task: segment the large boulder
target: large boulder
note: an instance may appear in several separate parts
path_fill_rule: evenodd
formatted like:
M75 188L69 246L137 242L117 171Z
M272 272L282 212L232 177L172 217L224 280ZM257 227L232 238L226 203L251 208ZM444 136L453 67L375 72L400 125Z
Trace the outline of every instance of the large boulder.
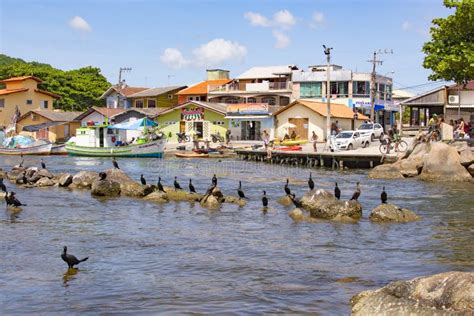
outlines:
M432 181L470 181L472 177L466 169L461 164L459 155L456 148L440 142L430 144L432 145L429 153L425 158L422 171L419 177L423 180Z
M80 171L80 172L74 175L72 180L72 184L76 187L79 188L90 189L92 185L92 184L95 180L99 179L99 176L97 172L89 171Z
M310 212L311 216L315 218L341 220L350 219L357 220L362 217L362 207L358 201L345 201L335 200L332 194L324 190L313 190L304 195L300 201L304 209Z
M183 190L176 190L173 188L169 187L165 187L166 194L169 200L176 201L198 201L201 199L202 195L197 193L193 193Z
M408 281L395 281L380 289L365 291L353 296L351 300L352 310L352 316L373 315L471 315L474 309L474 272L447 272L429 276L416 278Z
M283 196L278 199L278 203L279 203L284 206L289 206L293 204L293 203L288 195L284 195L286 196Z
M302 203L303 207L309 206L310 208L311 203L319 199L325 198L330 199L334 199L334 195L331 193L325 190L321 189L316 189L308 191L304 194L300 201Z
M72 184L73 180L73 176L71 174L67 173L63 173L58 177L56 182L57 182L60 187L67 187ZM54 179L53 180L54 182Z
M43 187L54 186L55 184L56 183L52 180L46 177L42 177L44 178L40 178L35 184L36 187Z
M25 173L27 177L31 177L36 173L38 172L38 168L36 167L30 167L25 170Z
M41 177L46 177L50 179L51 179L55 176L53 174L46 169L39 169L36 173Z
M167 193L156 191L149 194L143 198L144 200L149 201L160 203L164 203L169 201L168 196L167 198Z
M203 196L200 200L200 204L203 206L211 208L217 208L225 201L225 197L223 195L221 191L218 187L215 187L210 194L207 194Z
M119 196L121 191L121 187L119 183L111 180L106 179L104 180L96 180L92 183L91 190L91 195L96 196L103 196L112 197Z
M123 171L124 170L114 168L113 169L109 169L105 171L107 177L106 179L114 181L120 183L121 194L126 196L133 197L143 197L153 192L155 187L151 185L146 185L144 186L137 182L136 182Z
M369 216L369 219L374 222L394 222L403 223L415 221L420 219L420 217L410 210L402 208L392 204L381 204L372 210Z
M467 149L460 152L460 162L464 167L468 167L472 164L474 163L474 154L473 154L471 149L469 148L467 148Z
M375 167L369 171L368 176L371 179L403 179L404 177L400 171L400 163L393 163L391 164L385 164L379 165Z
M13 170L7 173L7 177L10 181L15 182L17 179L22 177L26 169L24 168L21 168L17 169L11 169Z
M474 176L474 164L473 164L468 167L467 168L468 172L470 173L473 178Z

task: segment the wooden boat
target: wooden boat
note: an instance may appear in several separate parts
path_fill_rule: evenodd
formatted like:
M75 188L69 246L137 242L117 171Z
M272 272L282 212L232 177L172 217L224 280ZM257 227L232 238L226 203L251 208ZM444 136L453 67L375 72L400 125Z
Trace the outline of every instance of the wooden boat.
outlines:
M56 144L52 146L50 154L53 155L66 155L68 154L65 148L65 144Z
M49 155L51 151L52 145L52 143L46 142L47 143L38 144L34 144L31 146L16 148L0 147L0 154L3 155Z
M284 140L286 141L276 142L275 141L275 145L286 146L295 146L305 144L309 141L305 140Z
M284 151L301 151L302 149L302 147L300 146L287 146L285 147L281 147L277 148L277 150Z
M175 153L175 156L181 158L208 158L209 156L209 154L198 153L192 152L185 152L183 153Z

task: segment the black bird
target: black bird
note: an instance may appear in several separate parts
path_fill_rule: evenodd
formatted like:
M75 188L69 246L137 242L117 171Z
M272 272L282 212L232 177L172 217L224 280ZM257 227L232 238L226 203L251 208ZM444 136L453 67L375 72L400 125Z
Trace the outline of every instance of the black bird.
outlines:
M217 178L215 173L212 178L212 183L213 185L217 185Z
M146 181L142 173L140 177L141 183L142 185L146 185Z
M284 188L286 195L290 195L291 193L291 191L289 187L289 180L287 177L285 186Z
M359 201L358 200L358 199L361 193L359 182L357 182L356 185L356 189L351 198L351 200Z
M28 184L28 179L27 181L26 173L23 173L22 180L23 184Z
M46 167L45 163L43 159L41 159L41 165L42 169L46 169Z
M0 178L0 190L4 192L7 192L5 184L3 182L3 178Z
M298 208L302 208L302 206L301 202L297 199L296 198L294 193L292 194L289 195L289 196L291 200L297 209Z
M189 189L191 193L196 193L194 185L192 183L192 179L189 179Z
M383 190L381 194L381 199L382 203L387 203L387 201L388 197L386 191L385 193L385 188L383 185Z
M159 191L165 193L167 192L165 191L162 184L161 183L161 177L159 177L157 185Z
M337 182L335 182L334 194L337 200L340 200L341 195L341 191L338 186Z
M16 198L15 193L16 192L10 192L9 196L7 191L7 193L5 195L5 200L8 206L12 205L16 207L23 206L27 206L27 205L22 203Z
M313 179L312 178L312 173L310 172L309 180L308 181L308 185L311 191L312 190L313 190L315 186L314 183Z
M20 153L20 162L19 167L23 167L24 159L23 160L23 155L24 154Z
M266 195L266 191L263 191L262 204L264 208L265 206L265 209L268 205L268 199Z
M112 160L112 161L114 168L119 169L120 169L118 165L118 163L115 158L114 156Z
M104 172L100 172L99 175L100 180L105 180L107 176L108 175Z
M182 189L180 185L177 180L177 176L175 176L174 181L174 186L175 190L180 190Z
M211 184L211 185L206 192L206 194L204 194L200 200L200 202L206 202L208 198L212 193L214 189L215 187L216 189L217 183L215 183Z
M244 199L246 198L244 193L242 189L241 181L239 181L239 187L237 191L240 199Z
M88 257L82 258L84 259L78 260L74 255L68 254L67 253L67 247L65 246L62 254L61 257L68 265L69 268L73 268L75 266L73 265L78 265L78 264L87 260L88 260Z

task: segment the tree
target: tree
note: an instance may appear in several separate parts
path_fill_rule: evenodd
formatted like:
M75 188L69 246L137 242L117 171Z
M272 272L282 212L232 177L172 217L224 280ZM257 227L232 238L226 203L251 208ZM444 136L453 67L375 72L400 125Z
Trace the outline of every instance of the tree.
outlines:
M444 0L444 5L448 8L455 9L455 13L445 18L437 18L432 21L433 25L430 30L432 40L425 43L422 50L426 54L423 64L424 68L430 69L434 72L428 77L431 80L437 80L442 79L448 81L453 81L459 84L465 84L470 80L474 79L474 0Z

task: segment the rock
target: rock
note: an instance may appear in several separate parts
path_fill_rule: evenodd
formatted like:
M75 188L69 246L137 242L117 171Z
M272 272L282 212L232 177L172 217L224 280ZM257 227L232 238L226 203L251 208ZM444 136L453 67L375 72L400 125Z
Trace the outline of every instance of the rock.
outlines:
M202 196L201 194L193 193L187 191L181 190L176 190L173 188L169 187L165 187L166 194L169 200L178 201L198 201L200 200Z
M348 218L357 220L361 218L362 214L362 206L356 201L342 201L336 200L332 194L324 190L314 190L305 194L300 201L304 209L310 212L311 216L315 218L343 220Z
M30 167L25 170L25 172L27 177L31 177L36 173L38 172L38 168L36 167ZM38 179L39 181L39 178Z
M51 179L55 176L53 174L46 169L41 169L36 172L36 173L42 177L46 177L50 179Z
M468 167L472 164L474 163L474 154L473 154L471 149L469 148L467 148L467 149L460 152L460 162L464 167Z
M245 199L240 199L239 197L233 196L224 196L224 201L225 203L229 203L236 204L240 206L245 206L247 203Z
M80 172L73 176L73 180L72 180L75 187L80 188L90 189L92 185L92 184L95 180L99 179L99 176L97 172L87 171L80 171Z
M473 178L474 176L474 164L470 165L467 169L469 173L470 173Z
M467 149L469 149L468 145L466 141L456 141L452 143L451 142L450 146L455 148L457 151L459 153Z
M369 219L374 222L392 222L405 223L415 221L420 219L420 217L410 210L402 208L392 204L381 204L372 210L369 216Z
M42 177L44 178L40 178L35 184L36 187L41 187L54 186L55 184L56 183L52 180L46 177Z
M318 199L326 198L329 199L334 199L334 195L327 191L322 189L317 189L319 190L312 190L305 193L301 199L301 203L303 204L303 208L309 205Z
M423 180L430 181L470 181L472 177L466 169L460 164L460 156L455 148L446 144L438 142L439 143L432 143L430 152L425 158L422 172L419 177Z
M136 182L123 171L121 169L117 169L113 168L114 169L109 169L104 172L108 175L106 179L114 181L120 183L121 194L126 196L133 197L143 197L153 192L155 186L149 185L144 186L137 182Z
M368 176L371 179L402 179L405 177L401 174L400 169L400 163L394 163L392 164L383 164L375 167L369 171Z
M73 176L72 175L68 173L65 173L61 175L57 181L58 185L61 187L67 187L72 184L73 180ZM53 180L54 182L54 179Z
M3 179L7 178L7 172L0 168L0 178Z
M106 179L104 180L96 180L92 183L91 190L91 195L96 196L105 196L112 197L119 196L121 192L121 187L119 183L111 180Z
M149 194L143 198L145 200L160 203L164 203L169 201L169 200L166 193L156 191Z
M289 206L293 204L290 198L286 195L284 196L283 196L278 199L278 203L279 203L284 206Z
M352 316L367 315L448 315L461 314L470 315L474 309L474 272L447 272L429 276L416 278L408 281L395 281L380 289L365 291L353 296L351 300L352 310Z
M36 172L29 177L27 176L29 182L31 183L35 183L42 178L40 174L37 172Z
M215 187L211 193L210 195L206 196L203 197L200 202L201 205L206 207L213 208L217 208L225 201L225 197L223 195L221 191L218 187Z
M17 179L22 177L23 176L23 172L27 169L15 169L10 172L7 173L7 177L10 181L15 182Z

